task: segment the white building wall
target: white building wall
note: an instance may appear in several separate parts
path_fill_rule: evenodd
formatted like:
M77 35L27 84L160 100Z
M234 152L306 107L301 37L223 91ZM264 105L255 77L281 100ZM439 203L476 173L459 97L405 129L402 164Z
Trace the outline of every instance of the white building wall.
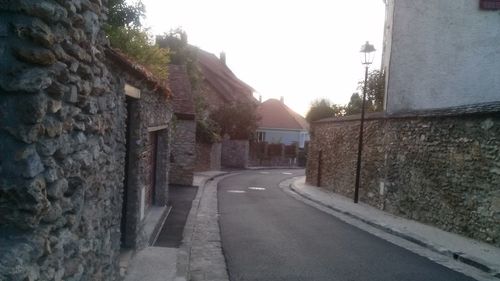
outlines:
M479 9L479 0L389 0L387 31L384 59L384 64L388 69L386 101L386 109L388 113L395 113L416 110L433 109L500 101L500 16L497 11L485 11Z

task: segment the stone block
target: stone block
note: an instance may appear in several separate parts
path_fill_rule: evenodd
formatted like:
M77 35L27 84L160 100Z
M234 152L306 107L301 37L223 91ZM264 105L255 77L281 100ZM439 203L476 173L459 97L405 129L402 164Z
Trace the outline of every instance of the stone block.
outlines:
M54 64L56 62L56 58L52 51L45 49L36 48L16 47L14 49L14 53L17 58L22 61L33 64L46 66Z

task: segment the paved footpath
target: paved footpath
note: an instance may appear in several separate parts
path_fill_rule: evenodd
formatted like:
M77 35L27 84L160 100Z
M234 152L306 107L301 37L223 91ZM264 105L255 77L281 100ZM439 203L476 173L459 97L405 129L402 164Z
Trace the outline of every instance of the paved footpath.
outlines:
M487 280L500 280L500 248L445 231L425 224L395 216L363 203L358 204L354 204L351 199L321 188L316 187L305 183L305 177L297 177L283 186L301 199L305 199L334 211L334 215L343 217L352 222L353 219L373 227L422 247L450 258L459 262L473 267L482 272L475 278ZM463 266L454 264L454 269L459 271L466 270Z
M209 171L200 173L195 173L193 185L199 186L197 194L193 202L184 230L182 243L179 248L155 247L148 247L136 253L130 253L130 257L121 262L122 272L126 272L125 281L184 281L191 280L224 281L228 280L224 258L221 248L217 212L216 183L213 179L228 173L219 171Z

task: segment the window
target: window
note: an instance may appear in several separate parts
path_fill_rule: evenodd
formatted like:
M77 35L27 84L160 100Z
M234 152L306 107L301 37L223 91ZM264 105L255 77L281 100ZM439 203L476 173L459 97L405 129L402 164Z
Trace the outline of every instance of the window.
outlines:
M257 132L257 141L260 142L265 142L266 133L264 132Z
M480 0L480 8L484 10L500 10L500 0Z

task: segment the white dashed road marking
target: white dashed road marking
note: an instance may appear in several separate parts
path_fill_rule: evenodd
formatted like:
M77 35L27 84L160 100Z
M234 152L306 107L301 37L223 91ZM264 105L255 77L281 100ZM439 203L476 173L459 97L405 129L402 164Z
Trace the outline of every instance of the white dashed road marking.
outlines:
M246 191L242 190L227 190L228 193L246 193Z
M287 175L291 175L294 173L288 172L282 172L282 174Z
M267 189L263 187L248 187L248 189L253 190L263 191Z

